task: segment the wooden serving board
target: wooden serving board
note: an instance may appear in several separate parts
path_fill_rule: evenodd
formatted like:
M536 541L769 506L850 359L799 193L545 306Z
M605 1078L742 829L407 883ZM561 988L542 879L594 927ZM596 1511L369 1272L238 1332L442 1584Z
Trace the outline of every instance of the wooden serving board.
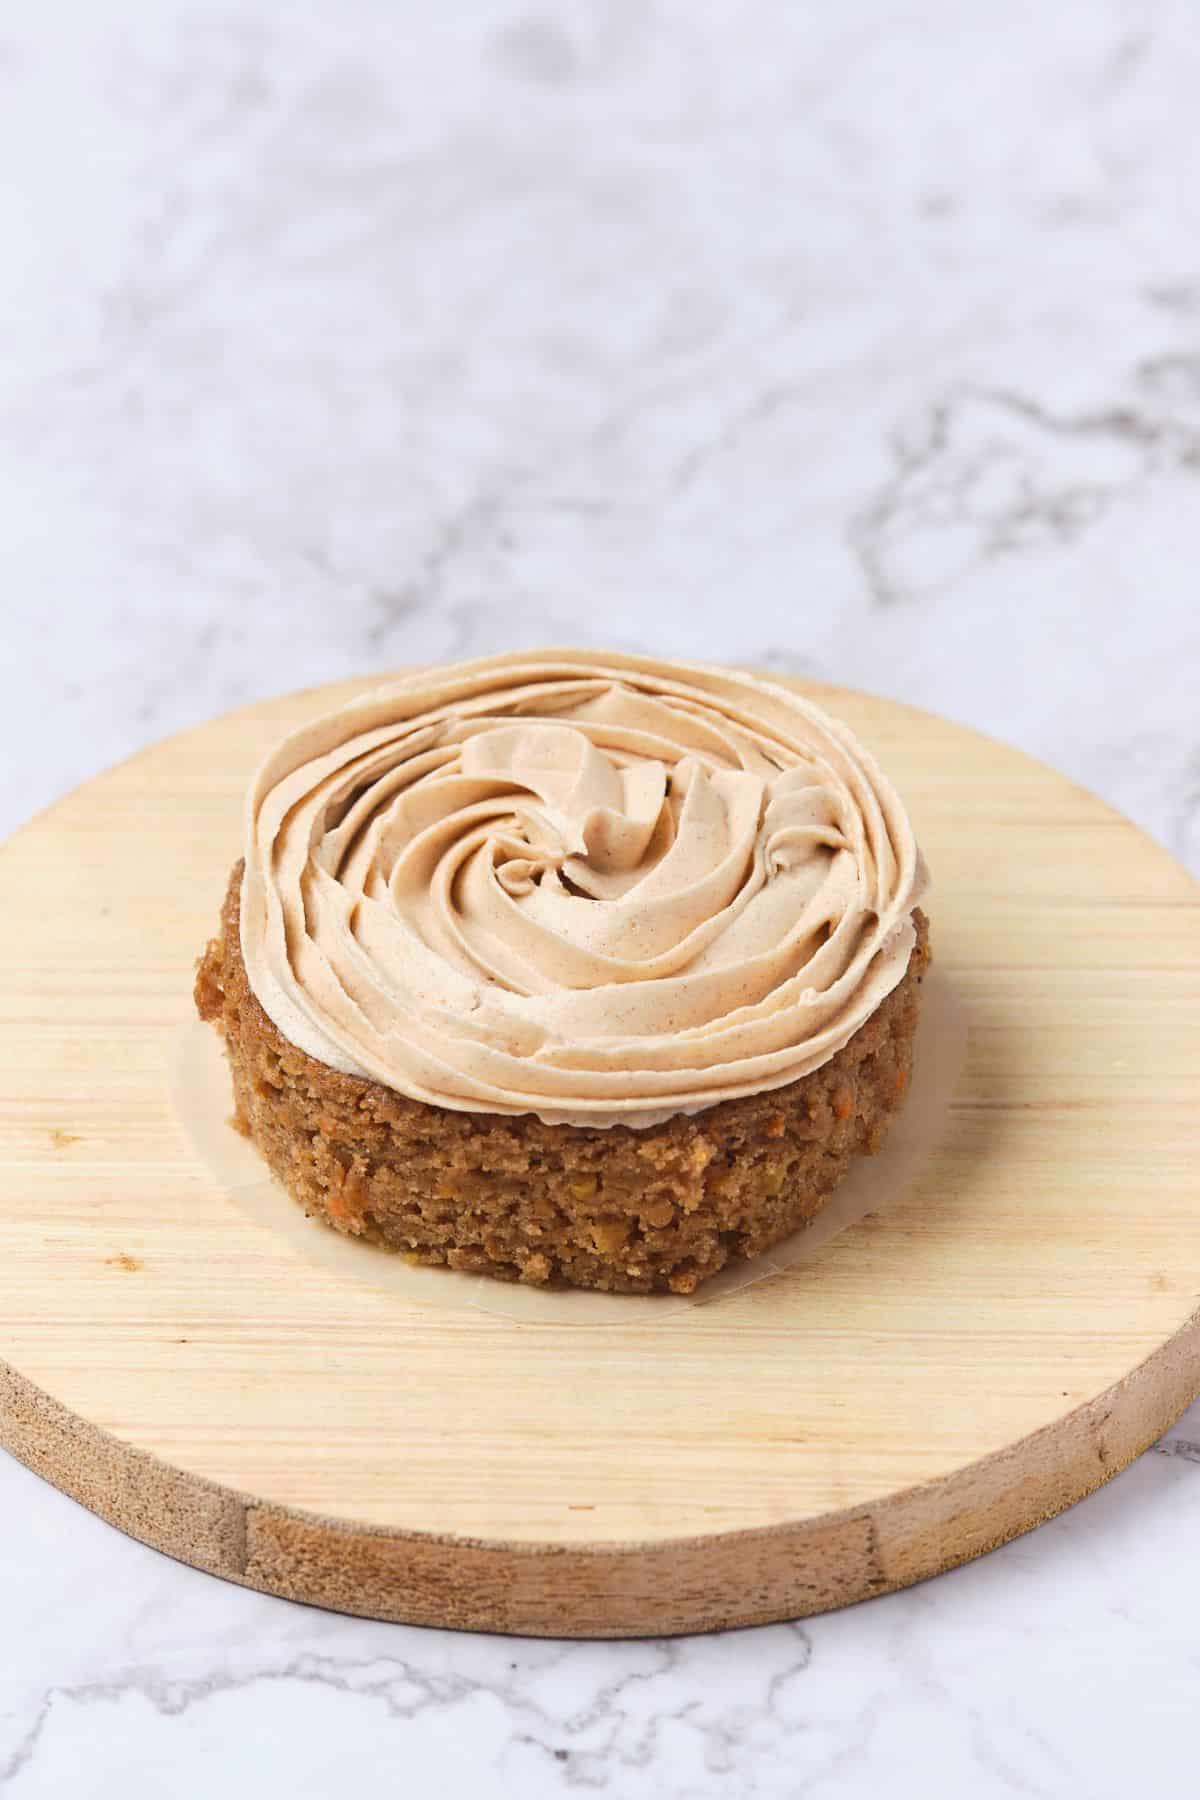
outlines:
M369 1616L459 1627L564 1636L662 1634L800 1616L921 1580L1024 1531L1087 1493L1155 1440L1200 1388L1200 891L1169 857L1098 800L1026 757L940 719L855 693L809 688L873 746L909 802L937 884L929 904L936 958L969 1015L969 1059L942 1144L911 1190L795 1269L663 1323L601 1331L411 1304L313 1265L236 1206L192 1151L168 1099L167 1065L239 841L242 792L259 755L285 728L373 683L353 683L254 706L162 744L91 782L0 847L0 1441L31 1467L123 1530L198 1567L263 1590Z

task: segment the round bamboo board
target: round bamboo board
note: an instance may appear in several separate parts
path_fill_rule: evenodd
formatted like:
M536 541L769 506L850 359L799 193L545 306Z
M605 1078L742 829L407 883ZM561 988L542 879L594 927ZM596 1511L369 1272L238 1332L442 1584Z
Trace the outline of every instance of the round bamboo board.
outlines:
M800 1616L909 1584L978 1554L1060 1511L1122 1467L1169 1426L1200 1387L1200 891L1170 858L1094 797L1017 752L922 712L844 691L806 688L865 737L907 798L937 883L929 903L937 963L969 1015L969 1056L941 1144L911 1189L788 1272L666 1321L603 1331L409 1303L310 1263L236 1207L191 1149L168 1098L167 1066L239 839L241 796L257 757L284 729L372 683L355 683L252 706L154 748L86 785L0 847L0 1442L46 1478L125 1531L200 1568L276 1594L387 1619L554 1636L663 1634Z

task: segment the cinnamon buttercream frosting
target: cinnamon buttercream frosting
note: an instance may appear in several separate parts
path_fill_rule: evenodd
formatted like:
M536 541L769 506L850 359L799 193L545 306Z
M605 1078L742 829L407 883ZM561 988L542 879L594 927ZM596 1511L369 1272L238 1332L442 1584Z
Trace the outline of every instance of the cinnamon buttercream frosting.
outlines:
M323 1063L445 1109L535 1115L549 1123L640 1127L794 1081L834 1057L903 977L915 939L911 915L925 885L924 867L905 808L873 759L844 726L786 689L729 670L608 653L522 652L451 666L397 681L299 729L270 753L254 777L247 803L241 918L242 952L254 994L285 1038Z

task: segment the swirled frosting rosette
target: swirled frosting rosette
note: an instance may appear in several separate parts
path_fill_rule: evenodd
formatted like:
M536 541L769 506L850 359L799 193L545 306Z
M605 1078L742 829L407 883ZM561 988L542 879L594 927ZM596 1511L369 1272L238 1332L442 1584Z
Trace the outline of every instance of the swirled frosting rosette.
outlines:
M903 977L915 939L911 915L926 878L905 808L871 756L845 727L785 689L725 670L607 653L523 652L444 668L396 682L298 730L266 757L248 795L241 916L242 951L254 995L286 1038L321 1062L444 1109L536 1116L549 1123L640 1127L794 1081L834 1057Z

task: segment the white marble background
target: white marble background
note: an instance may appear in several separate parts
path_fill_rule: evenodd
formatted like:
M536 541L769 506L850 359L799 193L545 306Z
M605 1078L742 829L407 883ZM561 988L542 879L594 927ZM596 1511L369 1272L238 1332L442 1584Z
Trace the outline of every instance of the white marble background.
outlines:
M1200 22L1194 0L961 6L957 0L596 0L42 1L0 13L0 830L138 745L257 694L353 672L537 641L608 643L809 671L935 707L1023 745L1098 789L1200 870ZM1194 1787L1200 1707L1200 1408L1156 1452L1057 1523L933 1585L799 1626L670 1643L571 1645L451 1636L329 1617L214 1583L123 1539L0 1457L0 1788L5 1800L68 1796L542 1796L1077 1796L1097 1800Z

